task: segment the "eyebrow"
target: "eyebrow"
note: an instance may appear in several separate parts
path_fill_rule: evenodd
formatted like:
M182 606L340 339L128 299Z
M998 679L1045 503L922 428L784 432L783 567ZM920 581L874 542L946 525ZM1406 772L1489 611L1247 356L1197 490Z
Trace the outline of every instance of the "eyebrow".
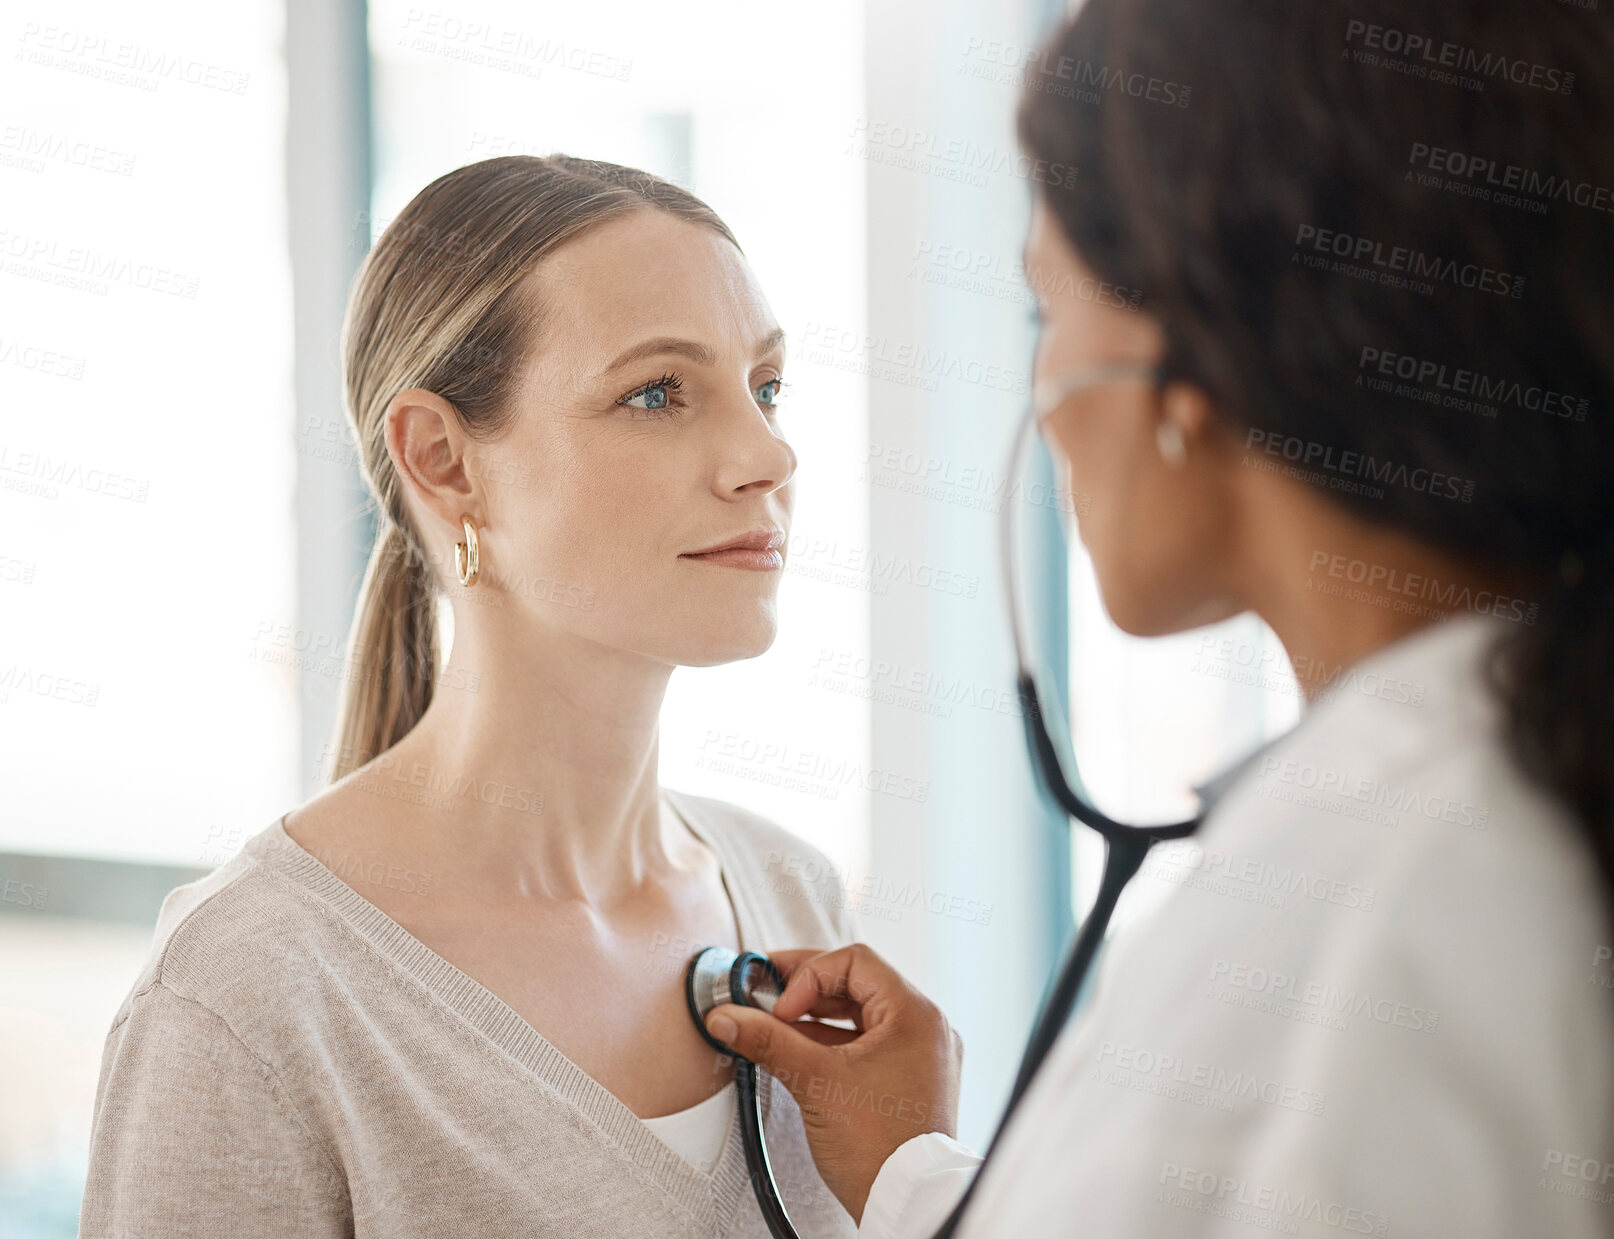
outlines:
M659 337L646 340L632 346L616 357L598 377L604 377L629 364L657 355L676 354L686 356L702 366L715 366L717 362L716 354L711 348L698 342L670 337ZM787 337L784 329L777 329L760 341L754 353L754 360L759 360L784 343Z

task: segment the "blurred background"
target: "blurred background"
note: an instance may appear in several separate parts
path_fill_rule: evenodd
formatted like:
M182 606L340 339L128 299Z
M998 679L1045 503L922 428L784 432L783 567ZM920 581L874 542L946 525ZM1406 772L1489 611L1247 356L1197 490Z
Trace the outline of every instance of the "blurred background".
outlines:
M1098 850L1042 801L1026 757L999 574L998 529L1008 437L1028 398L1034 325L1019 254L1035 180L1013 143L1013 106L1039 37L1065 10L1058 0L826 0L813 6L659 2L410 4L381 0L149 0L139 6L59 0L0 6L0 515L0 1236L41 1239L75 1235L102 1041L147 952L159 904L325 783L348 626L375 523L341 405L337 336L355 264L413 193L447 170L494 155L561 152L637 165L688 186L726 218L789 335L787 432L801 460L777 643L763 658L673 676L660 742L662 783L752 806L831 855L864 936L942 1005L968 1045L960 1138L980 1149L990 1138L1050 970L1096 888ZM1109 624L1046 467L1022 516L1044 572L1032 599L1050 665L1069 680L1077 742L1091 789L1109 811L1155 817L1191 809L1185 787L1291 723L1299 710L1293 677L1270 633L1251 617L1161 641L1134 641ZM1147 915L1191 870L1136 883L1115 923Z

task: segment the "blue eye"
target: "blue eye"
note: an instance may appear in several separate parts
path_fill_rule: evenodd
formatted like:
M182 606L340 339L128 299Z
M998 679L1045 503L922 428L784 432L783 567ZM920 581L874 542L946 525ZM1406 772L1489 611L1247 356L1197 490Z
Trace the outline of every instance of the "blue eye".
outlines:
M618 404L635 409L640 409L649 412L659 412L671 409L672 393L681 389L682 381L677 375L668 373L659 379L619 399ZM642 400L643 404L635 403Z
M755 389L760 403L771 406L776 404L786 383L780 378L776 378ZM771 387L772 392L763 399L761 393L768 392Z

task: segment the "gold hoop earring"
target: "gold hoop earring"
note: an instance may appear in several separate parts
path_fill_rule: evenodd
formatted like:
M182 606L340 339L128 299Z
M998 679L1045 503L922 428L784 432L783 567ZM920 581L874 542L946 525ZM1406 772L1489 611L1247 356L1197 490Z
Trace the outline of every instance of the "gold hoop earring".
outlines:
M1166 464L1173 469L1181 469L1187 464L1186 443L1181 429L1174 421L1162 420L1157 429L1157 446Z
M468 515L462 515L462 524L465 534L465 542L456 542L455 547L456 570L460 583L469 588L477 582L479 571L479 544L477 528Z

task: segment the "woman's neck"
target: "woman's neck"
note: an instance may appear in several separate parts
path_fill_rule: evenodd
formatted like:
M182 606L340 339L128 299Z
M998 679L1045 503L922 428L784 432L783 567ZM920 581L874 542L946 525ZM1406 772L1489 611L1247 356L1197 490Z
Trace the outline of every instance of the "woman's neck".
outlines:
M664 879L679 864L681 839L663 813L658 778L659 714L671 668L564 632L547 631L541 640L501 640L498 659L488 657L474 635L462 629L427 710L413 729L369 768L420 794L409 799L420 810L399 812L399 840L493 899L560 898L606 907Z
M1250 524L1261 531L1259 545L1248 548L1245 597L1281 640L1308 702L1329 689L1348 666L1428 625L1458 614L1483 611L1505 614L1512 599L1528 605L1530 587L1516 575L1481 568L1386 527L1368 524L1327 499L1301 501L1290 500L1282 518Z

